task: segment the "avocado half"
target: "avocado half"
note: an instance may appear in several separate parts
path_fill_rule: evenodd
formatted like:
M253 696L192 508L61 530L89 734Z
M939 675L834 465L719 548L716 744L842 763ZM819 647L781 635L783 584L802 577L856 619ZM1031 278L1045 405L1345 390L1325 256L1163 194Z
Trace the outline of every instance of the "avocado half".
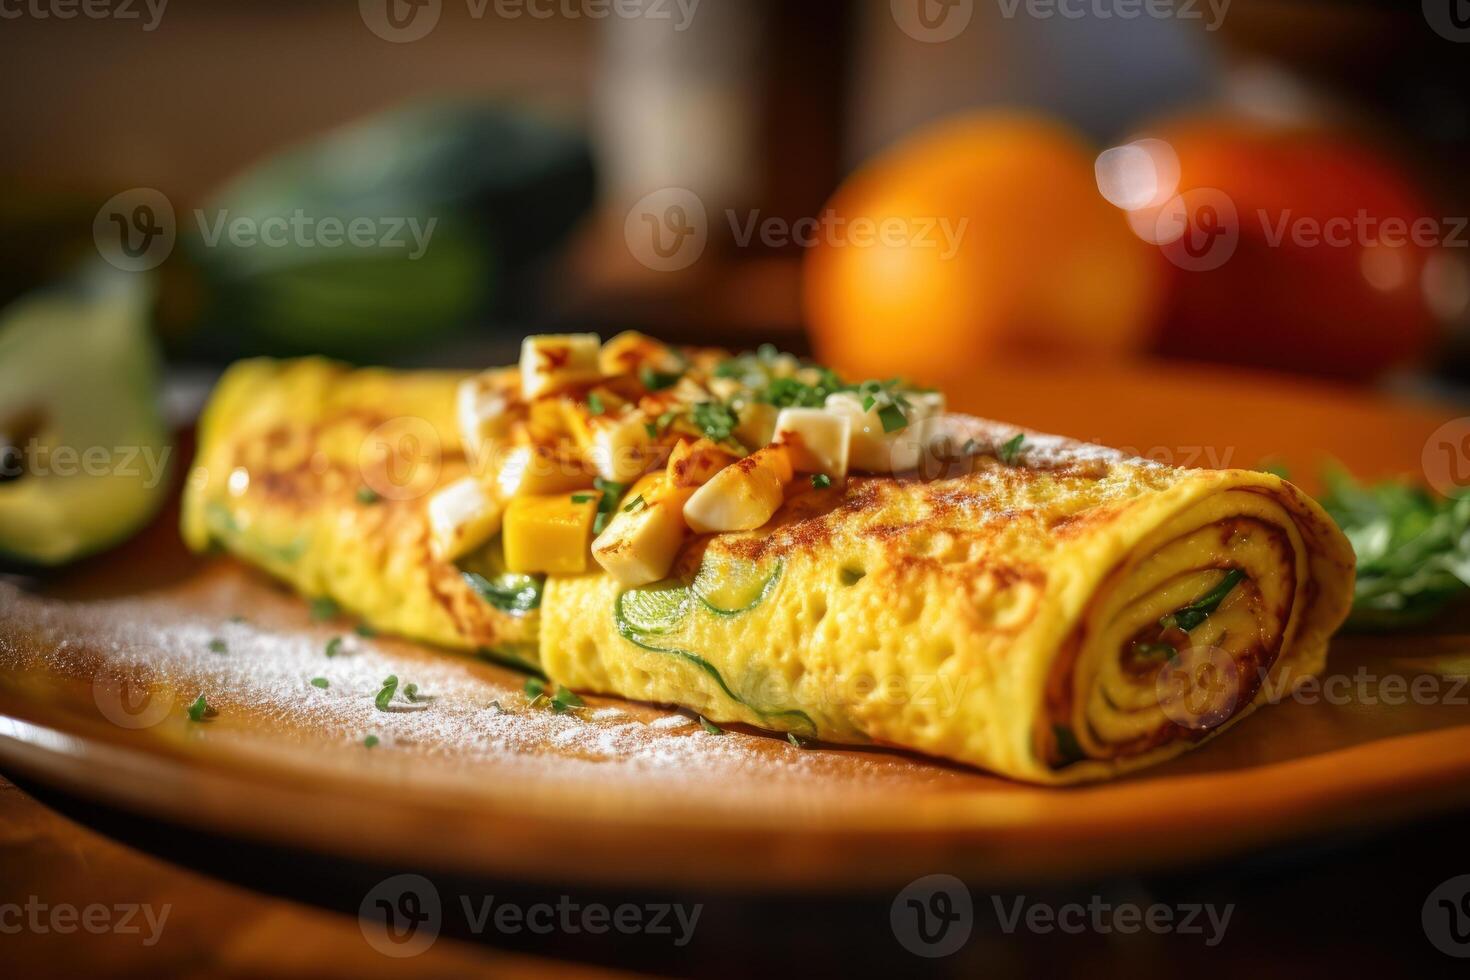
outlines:
M29 564L58 565L107 547L131 535L150 519L168 493L172 451L158 401L158 363L149 328L152 293L151 280L139 274L90 269L65 286L23 297L0 314L0 556Z

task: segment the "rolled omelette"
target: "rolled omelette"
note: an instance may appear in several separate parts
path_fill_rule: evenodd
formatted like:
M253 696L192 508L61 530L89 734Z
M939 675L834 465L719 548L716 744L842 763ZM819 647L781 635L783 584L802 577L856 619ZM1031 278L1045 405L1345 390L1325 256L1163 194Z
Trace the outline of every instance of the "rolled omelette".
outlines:
M680 551L668 580L630 589L602 571L546 576L538 604L489 603L458 564L434 557L427 513L428 494L472 470L455 419L455 392L463 374L362 369L310 359L242 361L225 373L200 421L197 454L183 500L183 536L197 550L218 546L283 580L307 597L328 599L376 628L528 669L572 690L677 706L719 723L742 723L806 740L904 748L1036 783L1063 784L1106 778L1168 759L1216 735L1324 667L1328 639L1349 612L1355 559L1346 539L1316 503L1292 485L1264 471L1174 469L1099 447L960 415L944 415L947 444L966 453L928 457L911 473L849 477L842 485L793 484L775 517L754 531L697 535Z

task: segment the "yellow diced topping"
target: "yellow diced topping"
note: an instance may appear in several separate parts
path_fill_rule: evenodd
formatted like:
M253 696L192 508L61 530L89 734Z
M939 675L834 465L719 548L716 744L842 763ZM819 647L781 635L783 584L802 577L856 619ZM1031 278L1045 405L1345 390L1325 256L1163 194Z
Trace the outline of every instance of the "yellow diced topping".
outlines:
M587 490L570 493L522 496L512 499L505 509L502 537L506 567L509 571L525 574L543 573L568 574L584 572L587 567L588 546L601 492Z

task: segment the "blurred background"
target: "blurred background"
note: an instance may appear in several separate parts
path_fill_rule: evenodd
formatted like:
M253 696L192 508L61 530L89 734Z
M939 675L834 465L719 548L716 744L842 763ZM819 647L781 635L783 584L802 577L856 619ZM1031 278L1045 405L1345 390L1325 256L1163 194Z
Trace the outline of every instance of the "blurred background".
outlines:
M175 363L211 364L249 353L323 352L364 362L478 364L505 355L527 330L637 328L690 342L812 350L852 371L954 383L977 365L1032 355L1232 362L1359 383L1459 384L1470 322L1466 173L1470 120L1460 89L1467 29L1410 4L1247 0L1105 4L915 0L627 0L618 4L543 0L400 0L235 4L199 1L61 16L43 4L0 23L3 231L0 295L8 300L116 247L93 239L131 233L142 249L154 192L167 203L171 242L114 264L154 266L154 328ZM268 245L265 218L300 213L306 230ZM370 220L358 242L333 243L327 218ZM1183 247L1208 240L1222 217L1232 233L1202 262ZM1165 152L1099 154L1146 137ZM414 249L408 218L434 223L423 249ZM262 240L231 233L246 218ZM1338 242L1331 219L1353 222Z

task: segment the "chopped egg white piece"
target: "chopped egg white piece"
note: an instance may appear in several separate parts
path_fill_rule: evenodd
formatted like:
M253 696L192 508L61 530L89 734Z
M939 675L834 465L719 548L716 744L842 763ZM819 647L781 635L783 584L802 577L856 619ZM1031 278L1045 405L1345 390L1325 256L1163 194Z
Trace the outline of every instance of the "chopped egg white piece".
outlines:
M800 472L825 474L837 482L845 479L848 469L851 432L851 416L845 412L814 408L790 407L781 410L775 422L774 441L788 448L793 469Z
M863 396L854 392L838 392L829 395L825 403L828 410L845 414L850 418L849 466L853 469L870 472L889 473L913 469L918 465L934 427L934 421L944 410L944 399L940 393L918 393L906 395L911 406L903 411L908 421L904 428L885 433L878 404L866 411L862 408Z
M616 419L592 416L587 422L588 442L586 449L588 457L600 476L608 480L621 483L629 482L644 473L652 457L650 446L652 441L647 430L647 419L641 411L634 411Z
M456 397L456 413L459 430L467 455L472 459L477 459L486 443L507 437L511 426L510 401L506 392L497 386L487 373L462 381L458 387Z
M528 495L541 495L561 493L591 487L594 474L580 455L567 447L551 447L528 445L519 445L508 450L497 463L496 482L498 493L504 499Z
M690 532L683 515L683 509L689 497L695 492L693 488L670 486L662 476L652 481L645 481L634 487L638 494L630 494L629 500L643 502L630 511L620 507L601 534L592 542L592 556L601 567L626 587L636 587L660 580L667 576L680 549Z
M698 533L752 530L766 523L780 506L784 498L784 487L793 477L789 455L783 446L767 446L719 471L695 491L684 506L684 518L689 527Z
M548 334L528 336L523 341L520 359L520 369L523 396L528 399L555 392L565 387L597 380L601 376L599 367L600 339L596 334Z
M502 507L481 485L477 479L467 476L450 483L435 493L429 500L430 548L434 558L452 561L483 545L499 530L502 516Z

